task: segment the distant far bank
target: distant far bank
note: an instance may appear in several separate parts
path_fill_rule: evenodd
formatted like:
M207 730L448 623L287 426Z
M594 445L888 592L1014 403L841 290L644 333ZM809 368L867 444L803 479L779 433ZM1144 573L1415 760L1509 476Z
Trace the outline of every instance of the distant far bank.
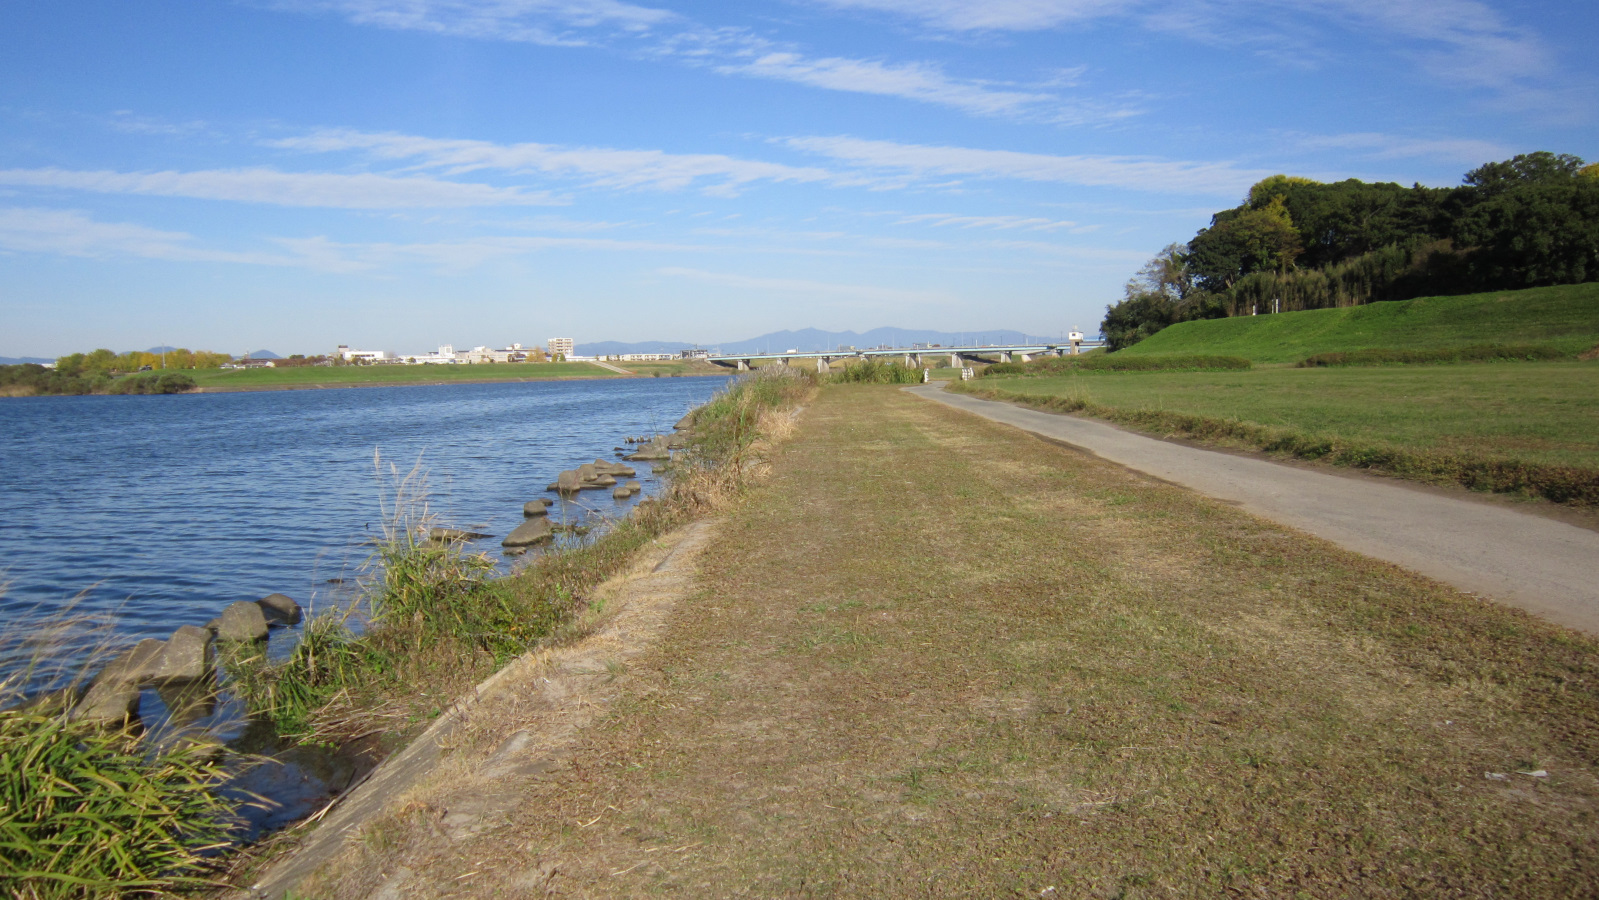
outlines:
M613 364L618 372L587 362L482 364L453 366L361 366L270 368L239 370L196 370L189 373L196 383L196 391L205 393L361 387L485 383L728 375L731 371L700 361L664 361Z

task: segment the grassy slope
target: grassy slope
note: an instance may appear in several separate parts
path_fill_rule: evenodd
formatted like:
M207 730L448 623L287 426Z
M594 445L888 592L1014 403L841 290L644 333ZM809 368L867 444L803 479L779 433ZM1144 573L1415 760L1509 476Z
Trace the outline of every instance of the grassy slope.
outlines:
M604 378L623 377L606 369L584 362L569 363L456 365L452 366L359 366L240 370L197 370L191 373L199 387L214 390L246 390L250 389L313 386L429 384L561 379L566 378ZM669 362L616 364L640 375L719 374L706 365Z
M1429 451L1466 454L1599 469L1599 362L1488 363L1422 367L1268 368L1236 372L1083 373L1057 377L982 379L975 384L1008 393L1054 397L1078 397L1105 406L1126 410L1155 409L1290 428L1299 432Z
M700 592L681 603L654 652L612 672L623 694L542 773L516 782L516 807L492 828L448 842L425 805L404 844L372 831L336 897L369 897L398 866L458 897L516 896L553 883L563 896L1200 897L1593 896L1598 889L1599 647L1594 641L1253 518L1223 504L886 387L826 387L774 464L772 478L729 514L701 561ZM1513 774L1542 767L1547 780Z
M1573 353L1599 345L1599 282L1514 291L1377 303L1362 306L1191 322L1172 326L1122 352L1133 355L1204 353L1241 356L1258 363L1292 363L1319 352L1375 348L1422 349L1493 343L1551 344Z

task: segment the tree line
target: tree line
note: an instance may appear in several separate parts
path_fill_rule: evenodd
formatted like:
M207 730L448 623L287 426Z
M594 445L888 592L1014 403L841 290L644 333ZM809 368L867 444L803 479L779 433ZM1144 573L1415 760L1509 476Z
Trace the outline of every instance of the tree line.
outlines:
M111 394L155 394L178 393L193 389L196 382L182 370L218 368L232 359L228 354L175 348L160 352L136 351L120 354L104 348L85 353L76 353L58 358L53 370L34 364L0 366L0 396Z
M1197 319L1354 305L1385 300L1599 281L1599 166L1572 155L1541 151L1486 164L1468 172L1458 187L1440 188L1347 180L1333 184L1279 174L1255 184L1239 207L1218 212L1189 242L1167 245L1126 284L1124 299L1109 307L1101 328L1111 350L1127 347L1171 324Z

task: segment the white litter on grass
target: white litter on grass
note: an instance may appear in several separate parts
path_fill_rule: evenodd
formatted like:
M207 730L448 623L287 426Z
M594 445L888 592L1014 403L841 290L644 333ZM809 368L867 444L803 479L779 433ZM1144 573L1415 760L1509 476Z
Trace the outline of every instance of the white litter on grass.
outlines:
M1507 780L1508 776L1504 773L1486 772L1485 777L1490 780L1501 780L1499 781Z
M1549 773L1546 770L1540 769L1539 770L1529 771L1518 771L1517 774L1523 775L1536 778L1545 778L1549 777Z

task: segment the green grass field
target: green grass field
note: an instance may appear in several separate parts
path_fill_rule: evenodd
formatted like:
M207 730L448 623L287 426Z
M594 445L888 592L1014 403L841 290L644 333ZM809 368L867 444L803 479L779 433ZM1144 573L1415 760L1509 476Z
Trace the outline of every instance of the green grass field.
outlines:
M1076 397L1117 409L1157 409L1221 419L1232 419L1367 442L1381 442L1420 450L1488 456L1506 456L1531 462L1599 468L1599 362L1490 363L1419 367L1366 367L1327 369L1268 368L1229 372L1079 373L1060 377L980 379L982 386L1034 395Z
M200 388L210 390L246 390L309 387L471 383L584 378L617 378L626 377L587 362L433 366L359 366L276 368L244 370L194 370L191 374ZM616 364L640 376L720 374L705 363L673 362Z
M1362 306L1191 322L1171 326L1121 352L1132 355L1179 354L1239 355L1256 363L1294 363L1316 353L1374 348L1425 349L1491 344L1545 344L1574 354L1599 344L1599 282L1511 291L1377 303Z

